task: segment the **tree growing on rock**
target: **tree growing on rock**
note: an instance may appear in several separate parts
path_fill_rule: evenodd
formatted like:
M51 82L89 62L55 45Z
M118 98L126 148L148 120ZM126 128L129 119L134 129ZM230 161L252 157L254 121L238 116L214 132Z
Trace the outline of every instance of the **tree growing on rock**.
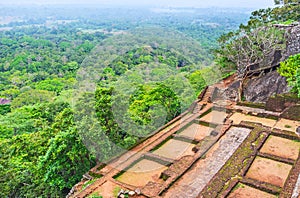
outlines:
M255 73L264 72L265 69L270 68L279 62L281 57L280 53L286 48L286 43L285 39L289 36L286 32L275 26L272 24L282 24L287 25L300 20L300 0L274 0L274 2L277 6L273 8L261 9L253 12L247 24L241 24L239 30L227 34L220 37L219 42L219 48L216 52L216 61L221 71L228 73L236 70L241 83L238 92L238 99L241 100L244 81L248 77Z
M251 29L246 29L242 28L238 31L233 33L233 32L223 36L219 40L220 48L217 52L217 58L219 59L226 60L228 65L234 65L241 83L238 92L239 101L242 97L242 92L243 86L245 79L256 72L263 72L265 68L269 68L273 66L274 56L276 52L284 49L285 45L284 32L279 29L269 25L265 25L257 28Z

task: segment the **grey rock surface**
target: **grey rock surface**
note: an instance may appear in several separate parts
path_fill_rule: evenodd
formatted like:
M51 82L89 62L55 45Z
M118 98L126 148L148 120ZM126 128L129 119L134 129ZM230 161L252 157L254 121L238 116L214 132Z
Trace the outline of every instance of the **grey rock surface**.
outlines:
M280 76L277 72L278 71L272 71L274 72L270 72L263 76L258 78L250 79L246 85L244 87L243 93L245 97L246 101L257 102L266 102L270 96L277 94L281 94L286 93L290 91L290 88L289 88L285 77Z

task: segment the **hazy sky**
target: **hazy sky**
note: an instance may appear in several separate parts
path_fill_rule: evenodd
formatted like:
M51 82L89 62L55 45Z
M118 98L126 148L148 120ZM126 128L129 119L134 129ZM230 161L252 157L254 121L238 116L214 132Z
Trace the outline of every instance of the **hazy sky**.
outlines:
M207 7L217 6L220 7L244 7L259 8L263 8L268 7L273 5L273 0L0 0L0 5L7 4L88 4L111 5L140 5L163 6L172 6L176 7L180 6Z

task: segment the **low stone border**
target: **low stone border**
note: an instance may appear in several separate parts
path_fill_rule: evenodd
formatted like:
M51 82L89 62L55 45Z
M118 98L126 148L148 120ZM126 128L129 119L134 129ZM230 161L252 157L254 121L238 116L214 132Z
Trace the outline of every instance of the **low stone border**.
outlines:
M249 186L263 191L268 193L273 194L278 196L281 191L281 188L277 186L264 182L255 180L250 178L245 178L241 180L241 182Z
M219 135L215 137L213 137L209 136L200 141L196 147L199 149L196 154L192 157L193 156L186 156L175 162L164 172L169 175L168 179L165 183L165 187L161 190L159 194L160 196L170 188L181 176L191 169L194 163L195 163L204 156L208 151L215 143L221 139L221 138L231 126L231 125L227 123L228 124L225 123L220 131ZM182 163L186 164L185 168L183 168L177 165L180 163ZM198 145L201 144L201 146ZM180 167L179 169L177 168Z
M272 160L277 161L282 163L291 164L289 165L294 165L295 160L286 158L284 158L270 154L264 153L259 152L257 155L258 156Z
M279 197L282 198L288 198L292 197L293 192L295 188L295 186L299 177L300 169L300 151L299 154L298 158L293 167L292 170L291 170L286 182L281 193Z

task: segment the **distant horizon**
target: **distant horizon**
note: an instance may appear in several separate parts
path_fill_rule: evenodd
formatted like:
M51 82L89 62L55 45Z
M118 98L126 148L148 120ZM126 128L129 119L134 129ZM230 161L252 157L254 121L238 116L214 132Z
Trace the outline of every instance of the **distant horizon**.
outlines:
M12 6L16 5L21 6L78 6L87 6L85 7L94 6L117 7L161 7L182 8L186 7L187 8L210 8L214 7L223 8L255 8L253 9L261 8L274 7L274 0L254 0L250 1L244 0L229 0L225 1L217 0L211 0L208 2L204 2L200 0L196 1L197 0L184 0L186 1L178 0L160 0L159 2L156 0L151 1L147 0L140 0L142 1L134 0L74 0L39 0L41 1L35 0L9 0L11 1L1 2L0 5L8 6Z
M236 7L210 6L203 7L197 6L178 6L154 5L119 5L99 4L72 4L74 5L66 4L1 4L0 2L0 7L4 8L6 7L10 8L15 6L19 6L16 8L20 8L41 7L70 7L93 8L140 8L159 9L212 9L216 8L221 9L245 9L249 10L254 9L259 9L261 8L253 7L244 7L234 6ZM269 6L272 7L276 7L274 6ZM267 8L269 7L265 7L263 8Z

